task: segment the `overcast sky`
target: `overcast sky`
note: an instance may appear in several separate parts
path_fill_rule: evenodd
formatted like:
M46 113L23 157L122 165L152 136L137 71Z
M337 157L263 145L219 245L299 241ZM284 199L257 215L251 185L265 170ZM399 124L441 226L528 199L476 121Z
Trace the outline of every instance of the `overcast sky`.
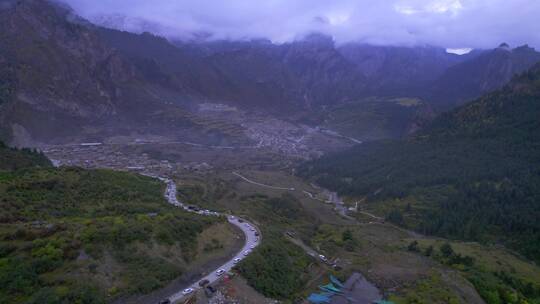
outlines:
M540 0L128 0L65 0L81 15L91 20L114 14L128 17L124 23L128 30L138 31L143 19L146 29L151 29L163 35L181 37L187 33L200 32L211 33L217 38L243 39L248 38L268 38L275 42L289 41L315 31L332 35L338 43L354 41L376 44L407 45L435 45L450 48L492 48L505 41L514 46L526 44L540 48Z

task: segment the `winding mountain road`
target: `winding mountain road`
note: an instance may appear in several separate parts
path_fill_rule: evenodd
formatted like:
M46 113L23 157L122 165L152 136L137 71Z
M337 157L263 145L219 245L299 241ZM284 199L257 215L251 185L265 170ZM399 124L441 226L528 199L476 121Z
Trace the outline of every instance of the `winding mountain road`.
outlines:
M236 172L232 172L232 174L236 176L249 183L259 186L271 189L278 190L295 191L295 188L278 187L264 184L251 180L244 176Z
M198 283L205 280L208 280L209 284L216 282L227 272L231 270L235 265L239 261L246 257L256 247L260 244L260 238L255 234L259 234L259 231L257 227L243 219L230 215L226 217L229 223L239 228L245 234L245 243L241 250L232 258L224 264L207 275L194 282L189 286L168 297L171 303L175 303L195 292L197 289L201 288ZM194 211L177 199L177 190L175 182L173 180L159 177L160 180L164 181L167 185L165 196L168 202L173 205L184 209L184 210L202 215L213 216L222 216L219 213L205 210L203 211ZM193 290L188 293L184 292L189 288Z

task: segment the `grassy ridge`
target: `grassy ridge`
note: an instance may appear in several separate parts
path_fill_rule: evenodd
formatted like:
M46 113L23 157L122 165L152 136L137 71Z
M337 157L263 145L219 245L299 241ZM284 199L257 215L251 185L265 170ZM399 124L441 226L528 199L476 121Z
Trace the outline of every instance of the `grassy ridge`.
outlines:
M307 276L304 271L312 261L300 248L286 240L282 236L271 234L266 236L263 244L248 257L240 263L237 267L239 271L247 280L249 284L264 295L268 297L280 299L290 299L303 288L307 280Z
M332 130L338 131L342 134L356 138L363 141L387 138L400 138L406 135L410 126L413 121L421 122L422 117L421 113L427 109L426 105L420 100L411 98L400 98L392 99L371 97L355 102L332 107L325 116L324 126Z

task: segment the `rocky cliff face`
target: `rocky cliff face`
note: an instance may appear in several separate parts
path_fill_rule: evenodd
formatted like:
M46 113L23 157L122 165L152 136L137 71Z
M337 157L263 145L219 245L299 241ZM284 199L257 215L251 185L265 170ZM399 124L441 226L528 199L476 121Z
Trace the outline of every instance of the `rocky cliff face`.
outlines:
M302 85L304 92L304 100L310 105L324 105L340 103L347 101L353 100L361 96L365 88L367 81L365 77L340 54L336 48L333 40L329 37L321 35L313 34L302 40L283 46L284 49L283 62L299 80Z
M320 35L312 35L300 41L279 45L273 44L265 40L241 41L237 42L225 41L203 42L176 42L174 46L164 39L148 34L138 35L101 28L100 33L102 38L137 63L140 69L159 76L174 87L188 92L193 98L233 103L241 106L278 112L287 109L309 109L317 105L334 103L361 95L365 82L364 77L342 56L338 53L331 38Z
M87 138L100 138L108 134L140 133L153 128L166 132L170 125L185 128L193 124L181 113L172 119L163 119L163 113L171 114L170 107L164 100L171 94L158 83L149 80L146 71L142 71L126 57L101 39L93 25L80 18L67 8L42 0L26 0L22 1L5 2L0 12L0 86L2 90L0 107L1 136L16 145L33 145L46 142L68 141L83 135ZM181 96L180 90L174 96Z
M125 92L137 85L142 79L133 65L126 61L114 50L101 42L99 38L90 30L88 25L69 10L46 2L37 0L11 2L0 11L0 39L1 43L0 52L1 58L11 66L8 72L11 76L10 95L2 104L2 123L5 130L35 136L37 140L47 137L47 133L65 134L83 127L85 122L116 115L132 100L128 100ZM66 125L67 120L73 122Z
M115 51L105 45L81 22L70 11L49 5L42 1L22 1L12 5L10 8L0 11L2 51L9 61L16 65L17 91L16 97L17 101L33 105L36 109L44 111L54 107L70 115L88 117L114 114L122 91L115 88L136 80L135 69L128 63L122 60Z

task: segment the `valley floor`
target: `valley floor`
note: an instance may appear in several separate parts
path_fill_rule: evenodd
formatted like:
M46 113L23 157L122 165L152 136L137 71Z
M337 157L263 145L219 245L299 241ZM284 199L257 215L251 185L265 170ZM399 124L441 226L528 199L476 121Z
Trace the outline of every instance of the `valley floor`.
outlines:
M112 160L117 161L113 168L169 176L178 182L179 198L191 205L222 212L231 212L251 220L256 225L262 228L262 233L270 238L263 240L263 248L255 250L264 254L264 245L274 241L287 242L305 252L309 266L297 274L302 284L284 297L306 299L309 294L317 291L319 285L327 284L328 274L333 274L344 280L353 272L359 271L378 287L384 295L398 303L413 303L416 297L439 303L483 303L482 299L467 280L463 272L432 257L410 250L410 243L417 240L422 250L432 243L436 252L445 240L422 236L386 222L382 217L367 210L363 204L347 198L344 202L334 194L293 176L290 171L291 160L275 154L261 151L254 153L215 151L182 145L116 145L112 146L76 147L72 150L48 151L52 158L66 164L94 167L108 166ZM218 284L218 298L233 299L244 299L242 303L257 303L257 291L268 298L283 299L284 295L274 292L251 278L245 265L240 267L240 273L247 278L247 286L240 278ZM188 280L190 275L201 272L199 265L216 265L227 257L228 253L222 252L223 256L205 264L194 264L194 271L170 284L167 288L129 303L150 303ZM452 242L456 251L465 253L468 245ZM197 296L199 303L215 303L199 292ZM146 159L142 167L132 168L132 160ZM477 255L487 251L486 247L476 244ZM233 242L228 250L234 251L238 244ZM321 261L319 254L324 255L328 262ZM193 163L204 164L194 168Z

